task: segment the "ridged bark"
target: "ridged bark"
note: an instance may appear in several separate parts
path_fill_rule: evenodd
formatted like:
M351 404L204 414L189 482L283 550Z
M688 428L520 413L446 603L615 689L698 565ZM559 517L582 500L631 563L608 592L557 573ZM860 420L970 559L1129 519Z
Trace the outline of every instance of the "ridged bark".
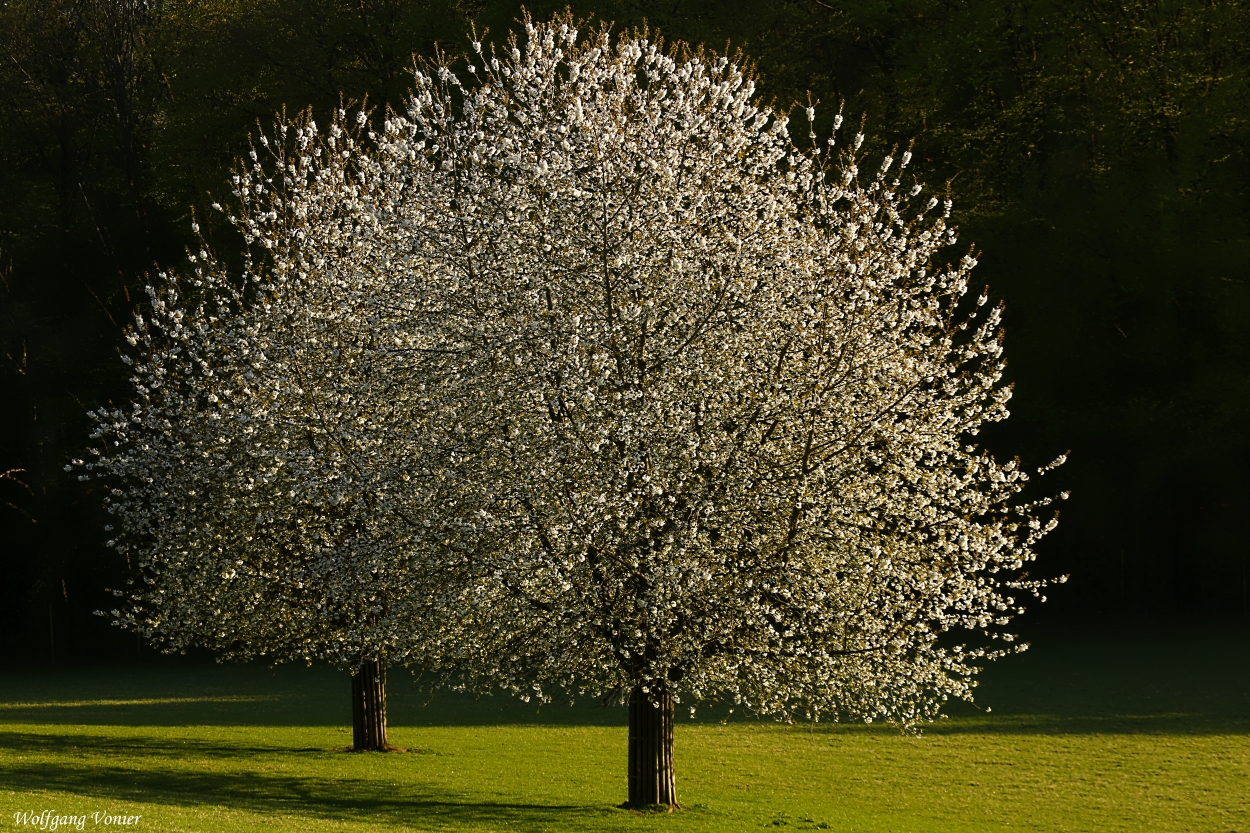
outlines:
M637 808L660 805L675 809L679 807L676 797L673 753L674 741L674 711L671 693L667 690L644 692L639 686L631 692L629 703L628 796L627 806Z
M364 661L352 676L353 724L353 751L383 751L388 750L386 724L386 664L380 660Z

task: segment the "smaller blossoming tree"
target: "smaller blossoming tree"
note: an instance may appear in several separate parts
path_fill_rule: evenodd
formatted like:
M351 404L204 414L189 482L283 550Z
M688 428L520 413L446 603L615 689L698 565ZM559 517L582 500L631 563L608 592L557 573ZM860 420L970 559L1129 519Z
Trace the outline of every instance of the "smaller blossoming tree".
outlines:
M103 477L112 485L108 506L120 530L112 542L142 577L114 619L171 651L199 644L233 657L325 659L352 671L354 748L386 749L385 667L418 654L430 578L420 521L438 500L437 478L430 477L439 450L438 419L421 393L423 339L415 318L393 296L392 254L385 236L386 178L380 175L361 112L353 124L342 110L324 134L308 116L279 125L234 177L234 208L228 218L245 242L243 269L235 275L202 245L187 271L163 276L161 285L149 288L150 311L137 319L129 337L136 401L127 409L95 411L97 446L83 476Z

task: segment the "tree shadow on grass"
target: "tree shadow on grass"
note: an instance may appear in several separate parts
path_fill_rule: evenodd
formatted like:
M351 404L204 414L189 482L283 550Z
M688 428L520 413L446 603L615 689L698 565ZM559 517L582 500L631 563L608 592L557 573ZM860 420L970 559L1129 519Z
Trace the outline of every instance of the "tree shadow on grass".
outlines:
M351 724L350 702L345 685L339 695L279 693L266 696L234 697L212 697L118 700L114 699L0 703L0 726L17 724L94 725L143 727L212 726L300 727L346 726ZM388 698L388 723L392 728L445 726L624 726L628 720L625 709L584 701L571 706L562 702L539 707L499 696L478 698L440 692L433 699L426 693L392 692Z
M1195 703L1162 700L1154 710L1148 702L1123 702L1100 707L1088 702L1071 702L1058 695L1045 704L992 695L978 697L978 701L995 707L990 715L964 704L953 704L946 710L952 718L927 725L923 730L930 734L1144 734L1203 735L1250 734L1250 707L1242 707L1243 696L1194 708ZM113 726L156 729L190 726L285 727L342 727L351 723L345 698L338 709L304 701L303 696L283 693L269 696L120 701L77 701L30 704L0 704L0 725ZM441 693L431 702L408 702L392 697L392 728L520 726L624 726L624 710L583 703L577 705L553 704L538 708L499 697L481 699ZM727 704L701 703L697 719L678 718L678 728L723 723L782 727L774 721L737 710L730 714ZM804 731L891 731L886 725L828 724L813 726L795 724Z
M967 707L956 717L923 724L919 727L923 735L939 736L956 735L1145 735L1200 736L1250 735L1250 716L1176 712L1153 714L1116 714L1096 715L999 713L983 714ZM747 725L766 731L782 731L820 735L860 734L897 735L900 730L896 725L879 722L868 725L857 722L833 722L781 724L766 718L736 714L721 722L733 725ZM679 733L687 721L679 721L677 725Z
M927 727L932 734L1100 734L1145 733L1185 735L1250 734L1250 629L1196 630L1173 629L1156 634L1118 633L1084 629L1039 634L1033 651L988 664L977 692L978 703L995 709L991 715L957 703L946 709L954 719ZM138 669L102 668L0 674L0 724L109 725L139 727L206 726L343 727L351 724L348 675L325 666L201 665L171 664ZM604 708L592 697L579 698L576 706L526 704L508 696L476 697L425 688L419 678L393 668L389 682L388 720L394 728L501 726L624 726L626 715L622 708ZM740 710L730 715L729 704L700 703L697 720L680 719L681 725L755 722Z
M202 808L207 805L262 814L285 814L345 821L366 819L375 823L404 825L433 821L448 827L504 826L519 830L582 829L620 811L605 806L525 803L505 800L483 801L480 795L457 794L414 779L397 788L392 775L376 781L357 777L285 774L263 771L269 760L297 753L327 756L337 754L322 750L269 747L258 748L201 741L174 742L146 737L121 739L86 735L44 735L28 733L0 733L0 748L15 753L0 774L6 788L18 791L54 791L104 800ZM175 761L192 762L196 757L235 758L237 768L224 772L168 766ZM46 754L89 753L95 760L78 763L40 761ZM111 755L136 761L134 766L98 761Z
M309 709L301 709L298 698L279 695L248 697L244 696L115 699L28 703L0 703L0 724L62 724L131 726L242 725L333 725L342 721L333 719L335 714L309 714Z
M230 741L213 741L200 738L162 737L147 735L103 735L60 732L16 732L0 730L0 752L43 755L79 754L99 756L141 756L146 760L184 760L190 757L230 759L244 759L256 756L323 755L338 755L339 749L326 746L320 747L285 746L276 744L252 745Z
M351 724L349 675L324 666L267 668L259 665L212 665L147 669L140 673L111 668L0 674L0 724L61 724L147 727L193 725L295 727L345 726ZM419 677L393 668L388 683L388 723L393 727L538 725L625 725L625 709L604 706L593 697L579 697L574 705L525 703L507 695L475 696L441 690L431 691Z
M1186 713L1163 713L1159 714L1124 714L1071 716L1046 714L1007 714L940 721L925 728L926 734L939 735L1156 735L1189 736L1250 735L1250 717Z

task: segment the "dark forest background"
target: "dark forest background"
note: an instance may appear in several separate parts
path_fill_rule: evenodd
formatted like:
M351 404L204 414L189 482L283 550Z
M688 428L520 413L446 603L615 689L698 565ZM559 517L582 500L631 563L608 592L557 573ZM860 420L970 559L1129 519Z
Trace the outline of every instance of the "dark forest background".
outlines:
M915 139L918 171L934 192L951 183L962 241L981 250L978 278L1006 303L1013 417L983 438L994 451L1039 466L1071 448L1071 461L1039 486L1073 492L1034 572L1073 578L1025 618L1046 621L1197 619L1211 623L1246 618L1250 468L1250 0L578 0L573 14L657 29L669 38L743 51L757 62L761 92L781 104L818 97L826 124L842 99L853 123L862 112L878 152ZM129 566L105 547L100 493L62 470L88 443L87 407L126 400L130 391L118 348L152 272L184 263L193 209L226 192L231 162L247 150L248 134L283 107L326 115L342 97L399 106L408 87L413 54L464 50L471 22L500 41L521 12L513 0L10 0L0 3L0 468L0 567L0 663L134 655L136 642L91 613L111 603L104 589L124 583ZM566 4L536 0L527 8L544 18ZM229 231L210 232L228 250Z

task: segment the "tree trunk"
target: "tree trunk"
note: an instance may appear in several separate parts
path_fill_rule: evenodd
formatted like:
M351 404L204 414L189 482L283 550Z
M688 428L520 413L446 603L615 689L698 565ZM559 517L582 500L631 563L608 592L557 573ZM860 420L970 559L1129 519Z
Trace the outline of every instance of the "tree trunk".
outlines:
M667 688L645 692L639 686L631 692L629 704L628 791L627 806L637 808L659 804L675 810L679 806L676 797L673 758L674 734L674 712L672 696Z
M384 751L388 750L386 727L386 670L384 660L366 660L352 675L353 727L353 751Z

